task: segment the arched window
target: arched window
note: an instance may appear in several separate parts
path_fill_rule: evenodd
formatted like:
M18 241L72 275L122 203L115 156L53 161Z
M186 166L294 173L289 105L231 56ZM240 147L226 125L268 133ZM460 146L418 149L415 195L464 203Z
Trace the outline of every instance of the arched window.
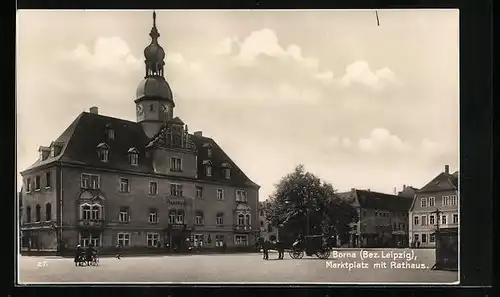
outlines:
M48 203L46 204L45 215L46 216L45 221L50 221L52 220L52 216L51 212L52 210L51 205L52 204Z
M41 209L40 205L37 204L36 207L35 221L38 222L42 221L41 220Z
M205 176L210 177L212 176L212 164L210 160L205 160L204 159L203 164L205 167Z
M128 151L129 160L129 164L133 166L138 166L139 164L139 154L136 148L130 148Z
M84 204L80 206L81 208L81 219L84 220L90 220L91 218L92 213L91 206L88 204Z
M243 214L239 214L238 217L238 225L241 226L245 225L245 216Z
M251 226L250 214L246 214L245 219L245 225L249 226L250 224Z
M31 208L29 205L26 209L26 221L27 223L31 223L32 217Z

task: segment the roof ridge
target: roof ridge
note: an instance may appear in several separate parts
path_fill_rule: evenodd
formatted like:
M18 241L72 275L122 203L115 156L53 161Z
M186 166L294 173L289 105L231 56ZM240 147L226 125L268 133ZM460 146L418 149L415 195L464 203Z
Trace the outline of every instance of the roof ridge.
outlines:
M99 114L92 113L90 112L84 111L80 114L82 115L83 114L87 115L96 116L104 118L108 118L112 120L117 120L122 122L126 122L135 124L138 123L130 120L129 120L118 118L110 116Z

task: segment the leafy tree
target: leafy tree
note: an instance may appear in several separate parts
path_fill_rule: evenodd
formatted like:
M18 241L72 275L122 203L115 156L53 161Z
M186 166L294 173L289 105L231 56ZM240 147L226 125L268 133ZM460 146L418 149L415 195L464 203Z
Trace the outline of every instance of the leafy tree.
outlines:
M352 206L350 201L340 198L331 184L325 182L310 172L306 172L303 165L298 165L293 172L284 176L276 186L275 192L271 196L266 204L266 218L272 225L280 228L280 239L288 235L294 237L300 233L305 235L312 234L327 234L331 235L336 234L342 235L348 233L350 223L356 221L358 216L356 209Z

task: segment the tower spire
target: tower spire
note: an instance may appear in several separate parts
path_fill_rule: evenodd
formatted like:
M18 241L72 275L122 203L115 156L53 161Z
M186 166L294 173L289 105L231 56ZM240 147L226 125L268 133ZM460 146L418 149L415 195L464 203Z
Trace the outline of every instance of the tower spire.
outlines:
M165 53L163 49L159 44L158 39L160 36L156 24L156 13L157 12L153 11L153 25L150 34L151 39L151 43L145 48L144 52L146 68L146 77L153 77L151 76L163 77L164 73L163 74L164 69L165 61L164 63Z
M157 44L157 41L160 36L160 35L157 29L156 24L156 13L157 12L153 11L153 26L149 35L151 36L153 45L154 44Z

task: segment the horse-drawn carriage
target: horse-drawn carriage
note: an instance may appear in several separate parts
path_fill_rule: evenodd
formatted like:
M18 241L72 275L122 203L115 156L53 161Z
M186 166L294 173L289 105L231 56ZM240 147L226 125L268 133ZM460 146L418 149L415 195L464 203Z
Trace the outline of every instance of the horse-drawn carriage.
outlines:
M303 240L298 240L293 244L289 254L292 259L302 259L305 253L308 256L316 255L319 259L325 259L329 258L331 251L331 247L324 242L323 235L311 235L309 236L305 236Z

